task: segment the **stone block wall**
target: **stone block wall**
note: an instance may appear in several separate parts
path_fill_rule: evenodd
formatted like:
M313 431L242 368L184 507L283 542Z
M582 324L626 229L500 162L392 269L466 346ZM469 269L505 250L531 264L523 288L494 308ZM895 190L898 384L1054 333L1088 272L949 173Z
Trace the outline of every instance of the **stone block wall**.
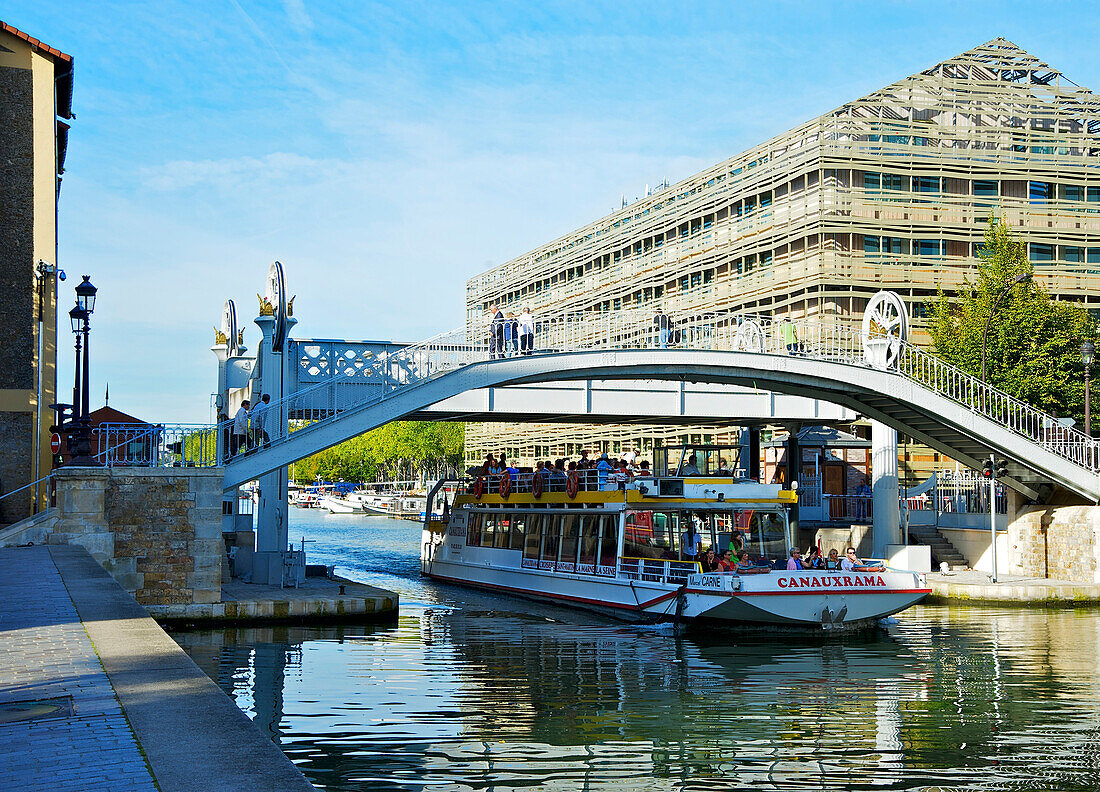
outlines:
M161 605L219 602L221 598L222 560L225 553L221 532L222 486L223 471L219 468L200 469L186 468L63 468L56 471L57 519L47 540L53 544L81 544L128 591L142 604Z
M1058 506L1054 507L1032 507L1020 513L1008 528L1009 572L1081 583L1100 583L1100 506Z

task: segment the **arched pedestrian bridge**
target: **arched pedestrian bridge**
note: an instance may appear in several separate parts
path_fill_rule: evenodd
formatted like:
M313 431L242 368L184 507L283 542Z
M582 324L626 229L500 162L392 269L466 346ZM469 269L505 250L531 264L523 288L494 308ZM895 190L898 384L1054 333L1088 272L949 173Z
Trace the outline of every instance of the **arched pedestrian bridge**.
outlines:
M294 384L289 393L272 403L267 420L271 437L268 446L234 458L226 465L225 485L228 490L390 421L424 414L428 408L476 389L571 381L614 380L670 381L732 385L819 399L846 407L893 428L975 469L991 454L1007 460L1009 476L1005 483L1030 499L1042 499L1057 486L1093 503L1100 499L1096 443L1082 433L918 349L905 340L905 317L895 315L888 299L872 303L862 329L816 321L791 322L730 314L709 314L680 318L671 343L661 337L651 315L628 311L592 316L559 316L539 320L532 354L496 357L486 341L468 339L464 330L361 359L348 356L321 364L291 340L283 355L271 355L271 334L266 331L259 359L265 383L279 364L283 381ZM304 385L288 372L305 365L321 373L316 383Z

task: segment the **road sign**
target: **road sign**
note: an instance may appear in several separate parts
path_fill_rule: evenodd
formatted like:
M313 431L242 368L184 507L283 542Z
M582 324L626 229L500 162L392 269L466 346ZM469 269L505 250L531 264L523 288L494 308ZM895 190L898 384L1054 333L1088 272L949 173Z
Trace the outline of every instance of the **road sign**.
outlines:
M51 437L51 452L55 454L59 453L61 449L61 436L57 433L53 433Z

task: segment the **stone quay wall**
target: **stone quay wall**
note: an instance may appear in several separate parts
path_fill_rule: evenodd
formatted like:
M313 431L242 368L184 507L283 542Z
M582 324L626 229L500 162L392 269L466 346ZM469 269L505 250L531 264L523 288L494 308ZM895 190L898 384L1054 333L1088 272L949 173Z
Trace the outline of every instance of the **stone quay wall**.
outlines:
M1030 507L1020 513L1008 527L1009 561L1008 573L1050 578L1081 583L1100 583L1100 506L1059 506L1055 507Z
M141 604L158 605L213 603L221 600L222 567L225 550L221 532L223 471L219 468L61 468L56 471L56 520L45 540L51 544L81 544Z

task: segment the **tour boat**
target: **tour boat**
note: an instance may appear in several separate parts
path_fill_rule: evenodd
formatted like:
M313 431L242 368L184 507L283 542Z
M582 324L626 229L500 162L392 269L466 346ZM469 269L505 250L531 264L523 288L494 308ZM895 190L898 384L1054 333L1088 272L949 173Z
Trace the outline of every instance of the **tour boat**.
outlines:
M431 492L422 543L422 573L429 578L605 612L631 620L696 620L773 627L807 627L819 632L867 627L922 600L931 591L923 574L867 563L873 570L786 570L789 547L794 547L787 511L797 498L796 491L728 475L683 474L678 467L673 475L623 481L580 480L574 472L561 484L532 475L483 477L464 481L441 518L431 516L431 503L442 482ZM756 568L728 573L704 573L699 562L684 557L695 541L698 534L701 548L747 547L758 560Z

